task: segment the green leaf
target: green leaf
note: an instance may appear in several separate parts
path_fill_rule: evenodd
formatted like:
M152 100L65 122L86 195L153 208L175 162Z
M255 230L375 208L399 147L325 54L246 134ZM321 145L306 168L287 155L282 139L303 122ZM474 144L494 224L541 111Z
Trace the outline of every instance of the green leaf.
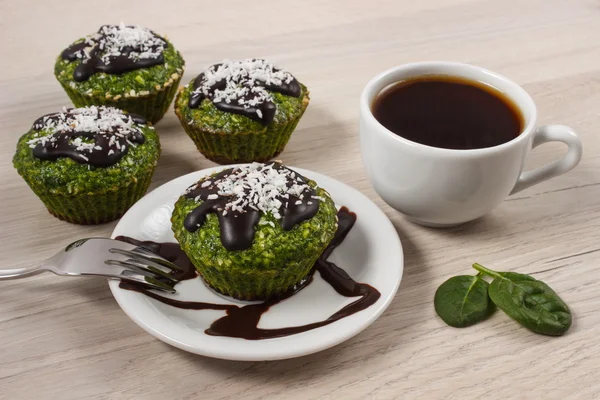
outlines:
M533 332L546 335L558 336L562 335L570 328L572 321L571 313L566 303L546 284L528 275L510 272L498 272L490 270L478 264L472 266L482 273L495 277L489 287L489 295L493 302L509 316Z
M451 326L460 328L469 326L488 318L495 310L494 303L489 299L488 292L488 288L489 284L478 275L474 276L462 275L453 277L444 282L437 290L434 299L434 306L437 313L445 323Z

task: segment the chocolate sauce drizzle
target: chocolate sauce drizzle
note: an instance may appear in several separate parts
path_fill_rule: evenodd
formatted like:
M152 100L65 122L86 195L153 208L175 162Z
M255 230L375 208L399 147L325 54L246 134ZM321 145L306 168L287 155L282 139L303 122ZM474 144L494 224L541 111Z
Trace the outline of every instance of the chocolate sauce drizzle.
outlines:
M342 269L327 260L332 251L341 244L356 221L356 215L349 211L345 206L338 211L338 228L333 240L314 266L313 271L318 271L322 278L327 282L341 295L345 297L359 297L354 301L347 305L324 320L299 326L270 329L257 328L261 317L272 306L288 298L307 285L312 281L312 274L301 286L284 294L277 298L271 299L263 303L240 306L229 304L217 304L202 302L181 301L164 297L153 292L140 285L121 281L120 288L135 291L141 293L167 305L190 310L225 310L227 315L213 322L209 328L204 331L208 335L240 338L250 340L268 339L292 335L325 326L363 310L374 304L380 297L380 292L370 285L356 282ZM185 280L193 277L189 271L194 267L177 244L169 243L142 242L129 238L120 236L116 239L143 246L180 266L187 272L181 273Z
M178 244L170 242L166 243L159 243L151 241L142 241L125 236L119 236L114 239L145 248L154 253L173 263L181 268L180 270L174 270L169 273L175 280L180 281L196 278L198 275L196 269L189 258L182 250Z
M273 121L276 111L276 106L271 97L264 89L294 97L300 97L302 89L299 83L292 75L289 81L282 80L273 81L258 77L252 77L245 71L234 76L228 75L208 82L207 74L217 70L224 64L218 63L208 68L207 72L200 73L194 81L192 92L189 99L188 106L193 109L198 108L204 99L210 99L218 110L243 115L265 125ZM230 90L232 86L238 89L248 88L244 94L235 93L226 100L215 99L218 92ZM268 63L264 60L254 59L229 63L260 62ZM282 71L271 66L266 72L278 73Z
M137 127L124 132L119 124L112 124L109 130L100 130L96 132L82 131L75 129L67 129L59 130L42 140L38 138L33 139L36 143L32 144L34 156L40 159L53 161L61 157L68 157L81 164L86 164L98 167L107 167L115 164L126 155L131 143L144 144L145 137ZM46 129L47 126L62 124L76 118L82 110L90 111L94 108L82 109L75 109L71 108L61 112L49 114L41 117L34 122L32 129L37 130ZM148 124L143 117L132 114L124 114L118 110L100 106L96 108L95 120L100 119L103 112L118 112L117 118L121 118L126 123L130 117L133 123L141 125ZM86 150L72 142L77 138L84 138L93 140L93 146L90 150Z
M96 34L79 43L73 44L62 52L61 57L66 60L73 61L81 60L81 62L75 69L73 75L73 79L78 82L87 81L95 72L102 72L112 74L119 74L138 69L164 64L164 57L162 52L169 44L153 32L149 31L157 38L144 49L141 42L138 46L126 46L121 49L119 54L104 56L105 48L105 43L113 28L119 29L124 27L109 25L105 25L100 28ZM159 53L156 57L131 57L132 54L148 52ZM125 28L137 28L132 25ZM82 56L83 52L87 54L85 57ZM85 51L86 48L90 50Z
M234 172L237 168L229 168L213 176L203 179L185 193L184 197L202 200L201 204L187 215L184 221L184 228L191 232L195 232L205 221L207 214L212 213L217 214L219 221L221 242L226 249L231 251L248 249L253 243L255 232L255 228L260 218L260 212L249 204L240 211L229 209L228 205L233 199L229 196L219 195L218 182L225 179ZM319 209L319 200L313 198L317 194L312 187L308 186L306 178L278 163L266 164L263 168L270 166L277 171L285 171L293 174L294 179L288 179L286 183L288 189L294 184L302 183L307 186L301 194L301 198L292 194L280 194L275 198L282 203L279 212L282 216L281 225L283 229L289 231L297 224L309 219L316 215ZM212 182L211 186L202 187L202 183L208 180ZM244 196L249 196L249 189L245 189ZM209 199L209 197L216 197L216 199Z

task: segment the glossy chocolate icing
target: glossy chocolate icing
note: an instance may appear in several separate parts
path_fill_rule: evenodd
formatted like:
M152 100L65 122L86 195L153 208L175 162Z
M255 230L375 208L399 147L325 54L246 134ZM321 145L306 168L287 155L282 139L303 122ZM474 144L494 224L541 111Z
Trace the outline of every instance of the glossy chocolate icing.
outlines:
M84 81L88 79L97 72L103 72L111 74L119 74L137 69L150 67L156 65L164 64L164 57L161 51L168 46L167 42L152 32L154 39L147 48L142 48L142 44L135 46L125 46L116 54L104 56L106 39L114 28L118 29L127 28L142 29L131 26L124 26L120 27L108 25L103 25L96 34L88 38L84 41L72 45L62 52L61 57L66 60L73 61L81 60L82 62L75 69L73 75L73 79L78 82ZM159 54L155 57L132 57L132 53L154 53ZM82 53L86 53L84 58Z
M200 205L188 214L184 221L184 227L191 232L196 231L204 222L208 213L215 213L219 219L221 241L224 247L229 250L243 250L249 248L253 243L256 226L260 218L260 212L250 202L239 210L228 210L227 204L231 201L231 197L220 195L217 183L229 177L237 169L231 168L223 171L212 177L204 179L187 191L186 197L203 201ZM315 216L319 209L319 200L314 198L316 194L315 190L306 184L308 180L300 175L288 169L279 163L271 163L266 165L278 171L284 170L293 174L294 178L288 179L286 183L288 188L299 182L307 185L301 194L302 198L291 194L280 193L276 198L282 203L279 212L281 216L281 225L284 230L290 230L296 225ZM244 196L251 196L249 187L245 189ZM208 187L201 184L207 180L212 183Z
M216 80L212 76L208 79L207 75L223 67L223 62L212 66L205 72L201 73L194 81L188 104L191 109L198 108L204 99L210 99L218 110L240 114L266 125L273 121L276 111L276 106L272 99L265 90L276 92L293 97L300 97L302 89L298 81L293 76L288 75L289 79L270 79L268 73L283 73L282 71L267 64L265 77L255 77L242 68L237 70L234 75L219 76ZM256 62L267 62L263 60L252 59L238 62L229 62L229 65ZM227 99L221 99L220 95L228 90L232 93ZM235 93L231 88L235 86Z
M33 145L33 156L43 160L55 160L60 157L68 157L79 163L100 167L107 167L115 164L126 155L130 146L145 143L145 137L135 125L144 125L148 122L142 117L132 114L124 114L119 112L116 118L121 118L123 122L131 120L133 128L123 132L122 125L116 124L112 125L107 129L99 126L93 133L70 128L63 130L59 130L41 140L33 139L38 142ZM56 124L68 125L70 119L75 120L81 114L76 114L83 109L67 109L62 112L54 113L43 116L34 122L32 129L37 130L44 129L45 126ZM87 151L73 141L79 138L88 139L94 146ZM99 119L101 113L108 109L101 107L95 107L96 113L95 120Z

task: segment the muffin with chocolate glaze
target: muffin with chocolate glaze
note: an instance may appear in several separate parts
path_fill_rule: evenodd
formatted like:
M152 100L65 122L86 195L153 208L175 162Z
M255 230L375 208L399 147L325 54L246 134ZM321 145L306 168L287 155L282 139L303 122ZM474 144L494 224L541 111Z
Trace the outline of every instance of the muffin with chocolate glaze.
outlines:
M117 219L144 194L148 187L160 154L160 142L154 129L144 118L110 107L92 106L83 108L65 109L61 112L45 115L36 120L30 130L20 138L13 161L14 166L33 191L42 201L52 215L69 222L81 224L97 224Z
M266 299L280 295L306 279L317 259L334 237L337 227L337 210L329 194L314 182L278 163L261 164L254 163L234 168L230 168L202 179L187 189L175 204L172 219L172 227L175 237L208 285L221 293L240 299L249 300Z
M220 164L255 162L265 162L275 157L283 150L309 103L309 93L306 87L297 81L290 73L276 68L270 62L260 59L248 59L239 61L227 61L211 66L179 91L175 103L175 111L187 133L205 157Z
M104 25L95 33L76 41L62 52L55 63L55 75L62 86L76 107L91 105L109 105L142 116L152 123L159 121L164 115L173 99L184 70L184 60L169 41L146 28L122 25Z

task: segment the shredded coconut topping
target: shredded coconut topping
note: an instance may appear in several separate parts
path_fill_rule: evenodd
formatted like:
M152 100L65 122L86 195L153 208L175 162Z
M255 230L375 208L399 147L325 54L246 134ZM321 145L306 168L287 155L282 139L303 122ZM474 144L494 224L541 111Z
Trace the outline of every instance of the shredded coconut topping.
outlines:
M34 123L33 129L43 131L42 135L36 134L27 143L30 148L35 148L39 142L44 146L49 143L51 147L56 147L58 139L55 133L98 133L110 137L109 146L131 134L142 133L140 128L129 115L124 114L121 110L113 107L99 106L91 106L87 107L69 109L63 108L63 111L49 116L45 116ZM90 153L94 151L100 151L104 149L93 141L87 141L80 137L74 137L71 142L77 151L85 151ZM109 155L114 153L113 149L109 151ZM80 155L84 159L88 160L85 156Z
M212 96L213 102L217 103L221 102L230 103L234 101L245 108L254 107L268 101L272 101L272 96L264 87L275 86L291 83L295 78L289 73L275 68L273 64L266 60L260 59L248 59L236 61L226 60L219 64L213 65L204 71L202 84L194 90L193 94L199 94L205 97ZM258 109L259 117L263 114Z
M122 21L120 25L104 25L98 32L86 37L85 42L88 46L80 50L76 53L76 57L83 60L84 63L91 58L92 49L98 48L101 54L100 58L104 64L110 64L110 57L116 57L122 55L124 49L128 50L128 58L133 60L146 59L154 59L160 56L166 46L166 41L156 35L149 29L138 26L126 26Z
M260 220L259 223L259 225L269 225L274 228L275 228L275 224L271 221L267 220Z
M304 198L313 193L312 189L301 176L284 167L277 168L277 164L269 164L253 163L249 165L236 168L230 173L215 180L204 181L200 186L211 189L215 187L218 195L210 194L206 200L213 200L219 197L229 198L224 207L223 215L230 211L244 213L248 208L270 214L277 219L282 219L280 212L282 205L289 203L296 205L302 204ZM191 193L195 187L190 187L186 193ZM197 196L196 201L202 200ZM293 200L289 196L294 196Z

